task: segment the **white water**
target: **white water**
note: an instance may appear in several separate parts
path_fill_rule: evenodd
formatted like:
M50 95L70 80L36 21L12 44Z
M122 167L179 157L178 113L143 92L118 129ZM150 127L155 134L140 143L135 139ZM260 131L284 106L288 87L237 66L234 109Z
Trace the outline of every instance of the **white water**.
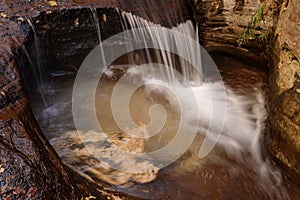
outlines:
M182 91L179 92L185 97L185 102L179 102L183 105L182 109L187 110L188 116L188 123L193 124L194 120L200 122L199 130L202 134L206 134L211 140L215 140L220 145L232 156L237 157L242 161L245 154L251 154L251 159L247 161L263 179L272 181L276 180L274 184L280 184L280 175L267 163L263 159L261 147L261 138L266 129L266 121L267 115L266 111L264 94L260 88L255 89L254 95L246 96L237 95L234 91L229 88L225 88L226 96L222 96L223 82L219 80L211 82L203 82L203 76L201 72L194 71L191 65L181 59L179 65L184 78L190 82L193 86L187 88L174 74L173 69L178 68L178 64L174 56L167 52L155 51L155 57L157 57L158 62L170 67L157 72L151 69L147 72L140 72L145 85L146 93L150 96L158 96L167 100L171 107L177 103L178 98L169 94L165 89L155 86L155 82L159 85L163 82ZM177 48L184 49L188 55L188 60L198 64L201 71L206 63L201 60L201 49L192 49L189 45L188 41L177 41L182 38L170 38L150 30L151 34L151 40L159 45L166 45L162 40L167 40L170 48ZM131 28L137 28L158 27L160 26L148 21L140 18L130 13L122 12L123 19L128 22ZM214 113L214 109L220 109L220 115L224 108L226 115L222 133L219 137L214 131L215 127L209 128ZM198 42L198 31L189 20L171 29L184 34ZM190 106L194 104L190 101L193 97L188 96L187 90L191 89L194 91L199 109L197 113L194 108ZM212 98L212 93L220 94L214 101ZM144 34L137 30L134 35ZM133 78L132 76L132 81L136 81L137 72ZM158 72L160 80L154 79ZM147 51L147 56L151 53Z
M221 96L213 102L211 95L213 93L218 93L224 84L220 82L204 82L199 86L186 87L179 81L173 81L171 86L167 76L161 76L161 71L148 70L152 73L150 76L144 74L149 74L139 68L139 66L133 66L126 71L129 76L128 82L137 84L137 81L142 81L137 85L144 85L144 93L146 98L152 101L160 100L166 103L162 105L172 109L177 113L180 113L180 108L178 105L178 97L168 90L174 87L184 98L184 102L180 102L183 108L189 116L181 117L188 120L183 122L192 125L199 121L198 132L207 136L212 140L216 140L217 143L223 147L230 156L238 159L242 162L246 162L250 166L267 182L269 181L279 186L281 178L277 171L272 168L269 164L264 161L261 148L261 138L266 128L266 119L267 115L265 105L265 98L261 88L255 88L253 94L245 95L237 95L231 88L226 88L226 97ZM208 128L210 124L214 113L214 109L221 109L224 105L226 114L222 134L219 136ZM189 91L191 88L194 92L199 110L193 107L193 97ZM109 76L113 77L114 73L109 71ZM169 87L161 87L161 85L169 85ZM161 77L161 79L156 79L152 77Z

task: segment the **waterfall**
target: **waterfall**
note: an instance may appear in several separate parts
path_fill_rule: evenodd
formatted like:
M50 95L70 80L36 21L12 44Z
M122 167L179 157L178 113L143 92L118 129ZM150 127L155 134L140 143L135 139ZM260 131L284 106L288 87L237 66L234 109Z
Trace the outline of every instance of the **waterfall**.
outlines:
M41 57L40 56L40 49L38 36L36 32L33 20L30 18L26 19L26 20L30 27L31 27L33 35L32 55L31 56L27 48L24 44L20 45L20 49L16 53L19 55L16 57L16 61L17 61L19 66L22 70L21 71L22 75L24 78L23 80L25 85L29 88L30 88L31 81L36 84L39 95L45 108L47 107L47 104L44 92L44 87L43 89L44 83L44 74ZM27 66L31 68L31 70L28 70ZM19 57L20 57L26 60L19 59Z
M190 42L184 36L183 39L187 40L178 42L176 36L172 36L170 37L163 34L154 30L149 30L148 27L162 27L159 25L143 19L132 14L132 13L123 12L120 14L123 20L124 27L127 29L132 29L133 31L132 35L139 36L133 39L138 39L143 38L145 43L147 48L147 42L144 40L150 40L157 44L157 46L162 46L163 44L165 49L173 49L175 48L180 49L184 48L187 52L187 57L188 61L193 61L200 68L199 72L193 69L193 68L189 63L182 59L179 59L179 67L179 71L183 73L183 77L198 84L202 83L201 61L201 57L198 56L201 55L200 49L191 49L187 46ZM169 52L159 50L155 50L155 57L157 60L157 62L163 64L171 69L178 69L178 65L176 62L178 58ZM196 42L199 42L198 35L198 27L195 31L194 25L189 20L185 23L180 24L177 26L172 28L172 30L179 32L192 39ZM173 70L167 70L161 73L166 73L169 81L174 81L174 77ZM153 58L151 58L149 50L145 48L146 54L146 58L148 62L152 62ZM134 63L134 60L131 61ZM143 30L140 29L143 28Z
M194 126L199 125L197 132L203 134L212 141L202 145L211 145L200 150L199 156L203 158L207 155L213 146L214 142L223 147L229 155L252 167L255 172L268 184L274 184L274 188L280 185L281 181L280 173L269 164L262 156L261 143L262 135L266 130L266 120L267 116L265 98L263 91L259 86L255 86L254 93L247 95L240 95L230 88L224 86L220 77L212 81L205 81L206 77L204 72L210 70L214 71L211 61L207 61L209 56L205 54L205 50L200 48L193 48L188 40L191 39L199 44L198 29L195 29L191 21L180 24L171 29L184 35L183 40L175 35L169 35L149 28L161 26L126 12L121 12L124 25L127 29L131 29L133 33L127 36L132 40L146 43L150 41L160 48L153 53L147 49L142 54L147 58L147 62L151 63L156 61L164 66L158 70L153 67L147 66L151 69L142 69L137 66L134 70L128 70L127 74L130 80L134 82L138 79L145 85L144 91L147 98L152 99L156 96L167 100L167 104L172 107L176 107L177 101L181 101L181 109L186 111L181 114L188 126ZM184 49L187 55L186 60L179 58L167 51L163 51L160 49ZM191 105L195 105L191 100L192 96L189 96L189 88L195 93L198 109ZM182 75L183 81L175 74L174 69L177 69ZM175 90L175 96L169 95L167 91L170 88ZM287 198L283 191L276 191L278 197L283 196ZM118 110L115 120L121 120L117 116L121 116L123 111ZM191 63L196 64L199 70L198 72ZM155 117L161 116L163 112L159 112ZM129 50L133 44L129 41ZM222 128L221 134L217 133ZM161 85L167 85L167 87L161 87ZM189 116L183 116L185 112ZM134 58L131 63L135 63ZM212 93L217 95L213 97ZM222 117L215 117L219 115Z
M147 49L147 39L162 49L182 49L186 52L187 58L191 63L179 58L179 63L177 57L167 51L156 50L154 56L156 61L167 67L161 67L159 71L153 67L149 67L146 71L141 70L137 67L132 80L138 74L146 86L145 89L147 94L164 96L168 100L170 105L176 105L176 98L167 95L166 91L150 85L149 83L164 82L178 88L185 95L186 90L192 89L196 95L197 104L199 113L192 112L191 103L187 99L183 104L183 109L189 109L189 121L199 121L200 127L198 129L208 133L207 137L215 140L231 153L238 155L243 152L250 152L256 160L262 160L260 145L260 137L265 128L266 113L264 95L260 89L256 89L256 95L250 99L246 96L237 95L233 90L228 87L224 88L226 95L223 95L222 90L224 86L222 82L221 78L211 81L204 81L205 77L202 72L209 70L207 64L213 65L201 58L209 56L203 53L204 49L198 48L194 49L190 44L189 39L199 42L198 37L198 31L190 20L171 29L177 32L184 34L183 41L175 35L168 35L150 28L151 27L160 27L160 26L129 13L121 11L121 15L127 28L131 28L133 32L128 37L135 41L143 39ZM214 131L215 127L208 128L214 111L212 105L221 110L225 109L226 114L222 134L218 137ZM182 73L183 79L189 83L189 87L175 75L175 69ZM150 57L151 52L146 49L147 60L153 63L153 53ZM210 93L220 93L213 103L213 101ZM200 71L198 71L190 64L195 62ZM130 41L127 45L133 45ZM159 74L159 80L155 78ZM136 61L132 59L132 64Z

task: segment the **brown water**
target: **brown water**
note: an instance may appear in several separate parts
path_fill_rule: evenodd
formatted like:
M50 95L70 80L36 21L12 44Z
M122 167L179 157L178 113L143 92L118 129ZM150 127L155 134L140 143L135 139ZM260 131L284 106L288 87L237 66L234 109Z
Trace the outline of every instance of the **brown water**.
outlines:
M218 139L216 147L205 158L199 159L198 153L205 135L204 129L208 127L211 116L210 91L205 90L205 85L184 86L179 78L174 85L180 92L179 96L185 96L187 90L194 90L199 111L191 103L190 96L186 96L178 102L177 96L168 91L171 87L165 88L158 84L167 80L155 77L165 73L173 82L175 77L168 71L157 70L152 68L148 71L140 71L141 66L127 65L131 58L139 60L144 53L138 54L133 53L127 60L119 59L101 78L95 96L95 107L98 122L103 127L101 131L90 130L76 131L73 121L72 110L72 104L78 100L72 94L75 75L63 70L58 73L52 71L52 80L43 86L48 108L36 105L36 113L44 132L65 164L81 175L100 185L106 185L120 192L146 199L289 199L289 194L279 170L263 156L260 142L265 129L266 112L264 99L265 83L265 72L221 53L214 54L226 85L226 97L217 101L216 106L222 106L226 100L226 118L223 132ZM192 127L184 129L183 135L187 136L192 133L189 128L196 128L198 132L193 143L183 155L169 166L161 167L158 161L173 158L173 151L162 154L160 158L151 157L149 153L171 144L179 128L184 111L188 117L183 122ZM158 47L164 47L162 40L168 41L165 45L170 49L173 43L180 49L188 52L188 59L199 60L200 50L195 48L185 39L162 34L155 28L148 40L158 43ZM176 62L176 58L162 51L148 51L147 59L180 69L184 76L189 78L194 76L186 62ZM160 104L165 108L166 120L158 134L148 138L142 138L153 134L147 126L150 122L149 110L156 104ZM142 87L137 88L126 106L126 98L123 94L113 98L113 92L122 79L122 75L130 75L122 85L122 89L126 91L138 83L144 83ZM133 25L149 27L157 26L151 23L127 13L122 12L123 18ZM198 36L190 21L173 28L197 40ZM80 119L89 124L88 117L92 115L93 105L76 105L84 108L79 112L89 112L92 114ZM126 113L120 112L113 117L113 110L125 110L130 110L130 116L137 127L133 127L126 121L128 117ZM140 41L137 36L143 32L134 31L133 39ZM215 80L214 74L206 74L205 79ZM96 75L85 81L91 82L100 78ZM76 92L86 93L91 88L86 88ZM206 82L207 85L220 85L220 83ZM138 153L147 153L146 157L141 158ZM119 123L126 125L121 128L117 123L117 118ZM101 39L100 27L98 27L98 34ZM112 105L117 99L120 104ZM195 125L194 121L200 121L199 125ZM159 113L156 118L163 117ZM122 169L114 169L116 165ZM179 143L178 149L182 148Z
M48 139L58 143L53 146L67 165L72 165L75 170L99 184L109 185L116 190L138 197L146 199L267 199L289 199L297 199L292 192L295 187L283 179L279 182L262 178L251 162L251 155L244 154L239 158L226 153L222 145L217 145L209 155L203 159L199 159L197 155L203 136L199 134L190 148L181 158L167 167L159 170L158 174L141 174L133 176L114 170L95 168L98 163L90 158L83 159L84 153L68 147L67 141L81 143L73 138L68 141L68 137L76 137L67 133L75 131L71 109L72 89L75 75L63 75L54 77L44 86L45 96L49 108L44 108L41 101L37 101L39 94L33 95L33 107L42 129ZM171 141L178 127L179 116L177 110L171 107L166 99L158 97L148 98L142 86L132 96L129 106L132 118L136 123L141 125L149 123L148 111L152 104L160 103L165 106L168 118L160 134L145 140L131 140L131 146L142 146L144 152L156 150ZM260 84L264 85L266 77L264 72L254 68L250 68L241 63L225 56L223 60L218 56L219 62L224 63L221 67L221 72L227 85L232 87L239 94L249 96L254 92L253 87ZM111 95L118 78L122 73L122 69L119 65L117 74L111 78L103 76L100 81L102 86L96 90L96 107L98 119L104 131L108 133L122 132L114 121L111 109ZM64 152L75 153L70 156L62 156ZM141 163L145 166L154 167L151 163ZM274 165L271 170L281 173ZM98 174L97 169L102 172Z

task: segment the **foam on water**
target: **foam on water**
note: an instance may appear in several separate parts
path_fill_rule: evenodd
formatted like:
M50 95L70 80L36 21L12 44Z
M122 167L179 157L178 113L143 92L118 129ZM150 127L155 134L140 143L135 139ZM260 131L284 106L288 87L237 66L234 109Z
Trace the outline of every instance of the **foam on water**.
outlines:
M213 93L217 93L223 85L223 83L217 82L205 82L199 86L194 86L188 87L184 85L179 81L173 82L170 84L167 79L163 80L154 78L156 74L151 74L152 78L143 76L143 72L139 70L138 66L136 67L131 67L127 72L132 78L132 82L139 80L139 79L144 82L144 91L146 98L153 100L156 99L165 99L166 105L180 113L178 105L178 97L168 90L172 88L176 89L180 95L184 96L181 109L185 109L189 115L184 118L189 119L186 123L191 124L195 121L197 121L199 125L199 132L203 134L207 133L213 114L214 110L222 107L225 105L226 116L222 134L218 137L213 135L218 133L210 132L206 135L212 139L217 139L217 143L223 146L230 155L242 158L244 154L250 153L254 160L259 164L264 163L261 150L261 136L266 128L265 120L267 116L264 95L261 88L256 88L254 93L247 96L239 95L229 88L226 88L226 94L225 98L222 96L214 101L213 100L211 94ZM188 90L192 89L197 101L198 109L191 106L193 98L188 91ZM170 87L161 87L161 85L167 85Z
M282 179L279 170L273 167L262 155L261 143L262 137L266 130L266 123L267 117L265 95L262 89L257 84L252 93L242 95L226 86L226 95L213 100L211 94L217 93L224 84L220 82L204 82L200 85L196 86L187 86L179 81L169 81L168 76L163 79L156 79L153 77L162 77L161 75L153 74L145 76L143 70L139 70L139 66L133 66L127 70L132 79L128 82L134 82L138 80L142 81L144 86L144 93L146 98L153 101L158 100L163 101L165 106L175 110L176 113L180 113L178 98L178 94L182 95L184 100L180 102L181 108L185 110L189 115L183 118L187 119L186 123L193 126L195 121L199 123L198 134L202 134L213 140L226 151L228 156L236 159L240 162L245 164L257 173L263 183L260 187L264 188L269 195L281 199L289 199L284 188L281 184ZM222 108L225 105L226 116L221 136L213 132L213 128L209 127L212 120L214 109ZM195 96L197 101L198 109L192 106L193 104L192 100L194 96L190 96L189 89L192 89ZM275 194L267 189L269 184L278 189ZM190 164L195 166L193 161L183 167L188 169ZM172 94L169 90L177 90L176 95ZM160 87L163 85L169 87Z
M187 110L188 116L184 116L188 121L187 123L192 124L196 121L199 122L199 132L205 135L212 140L214 140L226 150L228 154L243 160L244 155L250 154L250 161L248 157L247 161L259 174L265 178L269 176L270 180L275 180L279 182L280 178L277 173L273 173L274 170L264 161L261 148L261 138L266 129L266 121L267 115L265 105L265 100L263 92L261 88L255 88L254 93L247 96L239 95L229 88L225 88L226 96L221 95L224 87L222 80L217 81L205 82L202 71L204 62L201 55L201 49L191 49L187 41L179 41L179 39L167 38L163 35L151 31L151 40L161 45L169 45L169 47L184 49L187 51L189 61L193 61L200 67L200 71L191 70L194 68L183 60L179 59L179 67L185 80L189 82L189 87L176 77L172 69L178 68L178 63L173 55L167 52L156 52L155 56L158 58L158 62L171 67L159 71L149 69L149 72L140 72L139 76L143 79L145 87L145 93L150 99L156 96L166 99L169 105L174 108L178 105L178 97L167 92L165 87L159 87L163 82L169 89L173 88L178 91L177 95L183 96L182 109ZM130 28L151 27L158 27L160 26L148 21L140 18L130 13L121 12L123 19L129 22ZM171 29L184 34L188 37L198 41L198 31L189 20ZM210 127L212 119L219 108L221 114L224 108L226 115L222 133L220 136L214 131L219 124L214 124ZM189 96L188 90L192 89L197 101L198 110L191 106L193 97ZM132 68L127 73L133 73L134 77L131 81L136 81L138 74L138 68ZM134 35L145 34L138 31ZM169 44L164 44L164 40L169 41ZM156 79L158 73L161 79ZM217 94L213 99L212 94Z

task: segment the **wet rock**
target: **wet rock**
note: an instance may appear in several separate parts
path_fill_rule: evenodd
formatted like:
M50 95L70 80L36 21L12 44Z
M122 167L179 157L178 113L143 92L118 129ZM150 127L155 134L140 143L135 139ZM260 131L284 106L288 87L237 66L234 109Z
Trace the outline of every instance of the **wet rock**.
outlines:
M77 199L72 185L57 156L41 134L33 118L29 107L28 107L22 111L19 111L16 116L5 121L0 121L0 161L1 165L0 182L1 187L0 194L1 199L60 199L64 198L73 199Z
M75 194L74 189L55 152L54 152L41 133L31 112L26 96L22 88L22 83L19 71L15 60L12 53L13 49L19 48L24 40L24 35L20 30L17 24L7 19L0 19L0 35L1 39L0 62L0 121L0 186L0 199L33 199L66 198L75 199Z

